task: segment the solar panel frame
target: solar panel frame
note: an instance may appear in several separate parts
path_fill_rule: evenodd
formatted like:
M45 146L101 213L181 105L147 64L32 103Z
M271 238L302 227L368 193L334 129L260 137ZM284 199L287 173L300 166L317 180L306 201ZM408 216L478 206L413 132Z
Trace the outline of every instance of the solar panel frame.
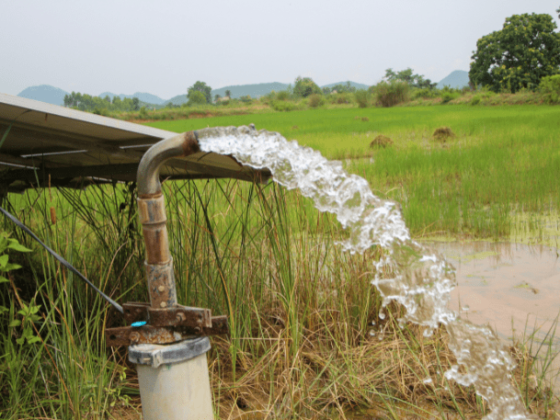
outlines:
M41 185L60 186L79 188L98 183L135 181L138 165L145 151L152 145L165 138L174 137L176 133L19 97L0 93L0 139L9 130L4 142L0 147L0 192L18 192ZM235 178L244 180L264 182L270 178L269 170L257 170L240 164L233 157L211 153L198 152L184 159L173 159L167 162L161 170L161 177L171 179Z

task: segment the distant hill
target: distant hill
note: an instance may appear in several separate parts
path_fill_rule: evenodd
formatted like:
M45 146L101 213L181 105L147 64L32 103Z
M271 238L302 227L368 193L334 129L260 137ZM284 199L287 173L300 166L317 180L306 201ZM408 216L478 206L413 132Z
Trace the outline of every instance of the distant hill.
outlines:
M48 85L41 85L29 87L20 92L17 96L25 98L32 99L56 105L62 106L64 103L64 96L69 93L59 88Z
M212 100L216 94L225 97L225 91L229 89L232 98L238 98L249 95L253 98L258 98L267 94L274 90L277 92L287 89L289 85L284 83L276 82L268 83L226 86L218 89L211 90ZM175 96L170 99L165 100L156 95L143 92L137 92L132 95L116 94L109 92L104 92L96 96L102 97L109 96L112 100L116 95L122 99L137 97L140 101L141 105L154 108L161 108L170 102L175 105L180 105L187 102L186 93L186 88L185 92ZM62 106L64 97L68 92L52 86L46 85L42 85L28 88L21 92L18 96L41 101ZM368 89L367 85L350 81L350 84L358 89ZM339 82L321 86L324 87L331 87L340 84L346 85L347 82Z
M469 81L468 72L461 70L455 70L437 84L437 88L441 90L444 86L448 86L452 88L462 88L469 85Z
M134 98L136 97L142 102L149 104L163 105L169 101L164 100L157 96L149 93L137 92L132 95L128 95L122 94L117 95L110 92L104 92L98 95L98 96L103 98L108 95L113 101L113 97L118 96L122 99L127 98Z
M175 96L170 99L165 101L165 104L168 104L170 102L174 105L180 105L186 102L187 102L186 91L184 94L180 94Z
M212 99L218 93L221 97L225 97L225 91L230 90L231 94L231 98L239 98L243 96L249 95L253 98L257 98L265 95L273 91L278 91L285 90L288 86L287 84L276 82L271 83L252 84L244 85L240 85L228 86L217 89L212 90Z
M333 86L340 85L345 85L349 82L351 86L355 87L358 90L362 89L366 89L367 90L369 86L364 84L354 82L350 81L345 81L343 82L333 83L326 85L320 87L327 87L332 88Z

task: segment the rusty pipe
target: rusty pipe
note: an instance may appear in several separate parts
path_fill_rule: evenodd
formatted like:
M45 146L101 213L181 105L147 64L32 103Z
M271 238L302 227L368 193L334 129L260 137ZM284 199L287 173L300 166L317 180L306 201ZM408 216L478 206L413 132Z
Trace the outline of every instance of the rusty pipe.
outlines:
M165 309L177 305L176 287L174 277L173 262L169 249L165 205L159 178L159 170L166 160L177 157L184 157L200 151L196 132L188 132L161 141L152 146L144 155L139 165L137 176L139 217L142 225L144 238L146 246L146 261L145 261L151 306L160 309Z

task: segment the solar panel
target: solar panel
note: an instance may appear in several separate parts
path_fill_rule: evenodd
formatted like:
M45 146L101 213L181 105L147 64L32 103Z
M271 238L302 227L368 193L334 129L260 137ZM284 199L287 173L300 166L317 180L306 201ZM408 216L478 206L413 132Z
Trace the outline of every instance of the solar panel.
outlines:
M144 153L150 146L165 138L174 137L176 133L131 123L28 99L0 93L0 139L9 130L4 142L0 147L0 187L2 191L17 192L40 185L61 186L81 188L94 183L135 181L138 164ZM187 157L168 161L160 171L162 178L180 179L229 178L266 181L270 176L270 171L256 170L242 165L230 156L199 152Z

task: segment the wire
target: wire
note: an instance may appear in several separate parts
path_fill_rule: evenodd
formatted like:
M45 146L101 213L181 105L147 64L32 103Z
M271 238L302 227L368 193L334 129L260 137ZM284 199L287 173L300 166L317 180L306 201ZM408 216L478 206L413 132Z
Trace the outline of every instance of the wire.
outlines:
M0 211L14 223L46 249L49 253L61 263L69 270L78 276L82 280L95 290L98 294L121 313L124 313L122 306L120 305L100 290L90 281L66 260L45 244L28 228L24 225L16 218L2 207L0 207Z

